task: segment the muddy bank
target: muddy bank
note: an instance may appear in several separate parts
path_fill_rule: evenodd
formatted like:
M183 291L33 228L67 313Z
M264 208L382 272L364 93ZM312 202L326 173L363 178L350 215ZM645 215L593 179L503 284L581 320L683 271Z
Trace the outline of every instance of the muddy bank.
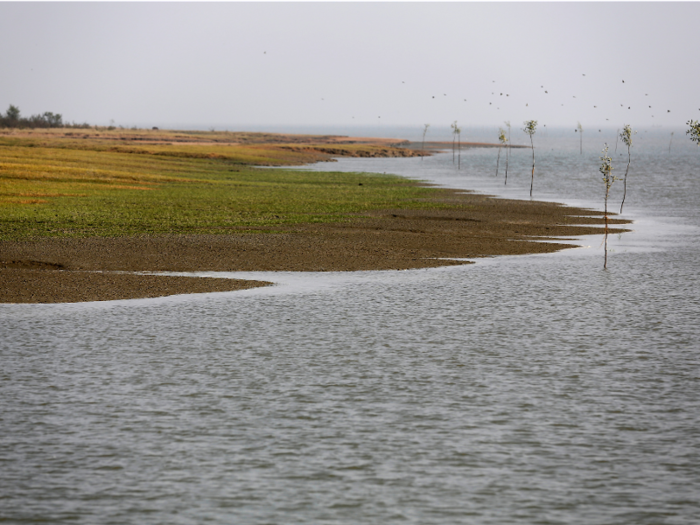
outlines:
M86 272L149 271L329 271L396 270L463 264L467 261L447 260L505 255L552 252L576 245L566 241L578 235L599 233L603 220L599 212L541 202L498 199L456 191L444 191L439 199L457 208L446 210L382 210L341 223L297 225L265 233L248 229L239 234L217 235L145 236L123 238L47 239L20 242L0 241L0 303L24 302L47 303L105 300L233 290L266 284L219 279L132 275ZM536 241L558 236L564 239L554 244Z

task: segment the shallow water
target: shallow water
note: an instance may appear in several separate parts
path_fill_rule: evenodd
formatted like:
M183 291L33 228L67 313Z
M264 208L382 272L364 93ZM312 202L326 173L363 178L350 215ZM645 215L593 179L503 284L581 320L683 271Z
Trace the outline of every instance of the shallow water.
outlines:
M233 273L229 275L276 281L277 286L240 292L68 305L1 305L0 310L0 518L13 523L431 523L691 524L700 520L700 342L697 215L700 156L692 148L669 170L657 150L641 147L623 215L635 220L634 232L612 237L609 270L602 270L601 236L581 238L582 248L547 255L489 258L467 266L407 271L341 273ZM450 154L426 159L343 160L323 168L395 172L455 187L528 198L530 150L514 152L507 190L495 176L495 150L462 151L463 171L453 169ZM570 142L551 140L555 153L541 155L534 196L601 208L596 151L583 160Z

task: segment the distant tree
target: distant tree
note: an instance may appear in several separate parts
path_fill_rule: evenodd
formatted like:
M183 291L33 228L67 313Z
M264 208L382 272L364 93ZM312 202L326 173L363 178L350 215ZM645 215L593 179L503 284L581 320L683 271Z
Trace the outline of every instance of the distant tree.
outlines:
M42 114L33 115L27 118L22 118L19 108L13 105L10 105L5 116L0 115L0 126L4 126L14 128L42 128L59 127L63 126L62 115L50 112L46 112Z
M20 119L20 112L19 108L11 104L10 104L5 117L9 122L18 122Z
M632 137L637 132L633 132L630 125L625 125L622 132L620 133L619 137L622 141L627 147L628 151L628 162L623 182L624 187L623 196L620 209L620 213L622 213L623 208L626 196L626 186L629 169L631 161L631 157Z
M685 124L689 126L689 128L686 132L689 136L690 140L696 143L697 146L700 146L700 123L697 121L690 120Z
M534 145L533 140L533 136L536 132L537 120L524 121L525 128L524 126L523 131L529 135L531 141L532 155L533 160L531 180L530 197L532 197L533 186L534 182L535 162Z

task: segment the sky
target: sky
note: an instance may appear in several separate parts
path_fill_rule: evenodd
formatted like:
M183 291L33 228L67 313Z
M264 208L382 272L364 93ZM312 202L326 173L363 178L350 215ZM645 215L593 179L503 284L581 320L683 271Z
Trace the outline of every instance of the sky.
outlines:
M275 125L303 126L432 125L488 126L533 119L548 126L619 127L683 127L689 119L700 119L700 69L696 60L700 2L483 3L263 2L168 3L0 2L0 112L13 103L26 116L47 111L63 114L64 121L102 125L192 127L238 130Z

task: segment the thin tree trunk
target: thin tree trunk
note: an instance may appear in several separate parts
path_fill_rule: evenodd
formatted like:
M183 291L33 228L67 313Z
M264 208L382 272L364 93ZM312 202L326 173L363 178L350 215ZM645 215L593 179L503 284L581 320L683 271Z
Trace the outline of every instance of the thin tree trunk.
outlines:
M461 131L458 135L458 170L462 169L461 168Z
M531 144L533 160L532 171L531 180L530 197L532 197L533 186L534 182L535 161L534 149L534 145L532 137L532 135L530 135L531 140Z
M506 153L506 159L505 176L505 180L504 185L507 185L507 179L509 162L510 152L510 126L509 128L508 143Z
M609 187L606 186L605 203L605 211L604 216L605 220L604 243L605 244L604 251L604 269L607 269L608 245L608 207L607 205L608 201Z
M582 154L582 136L583 132L581 130L580 135L580 154Z
M456 135L453 134L453 165L455 162L455 149Z
M620 131L618 128L616 135L616 141L615 152L616 154L619 138L619 131Z
M501 147L499 146L498 154L497 159L497 164L496 177L498 176L499 168L500 155L501 151Z
M631 156L629 146L628 148L628 162L624 179L623 184L623 198L621 203L620 212L621 214L622 212L626 196L626 186L627 178L631 160Z

